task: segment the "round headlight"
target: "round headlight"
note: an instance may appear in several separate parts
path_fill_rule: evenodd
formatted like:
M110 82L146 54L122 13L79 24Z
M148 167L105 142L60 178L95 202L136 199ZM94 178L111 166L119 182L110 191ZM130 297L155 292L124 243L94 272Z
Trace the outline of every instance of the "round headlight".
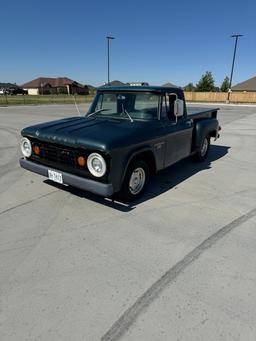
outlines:
M96 153L93 153L89 155L87 159L87 166L91 174L95 176L96 177L102 177L106 172L106 163L104 159L100 154Z
M21 150L24 156L26 157L30 157L32 153L32 147L30 142L28 138L23 137L21 140Z

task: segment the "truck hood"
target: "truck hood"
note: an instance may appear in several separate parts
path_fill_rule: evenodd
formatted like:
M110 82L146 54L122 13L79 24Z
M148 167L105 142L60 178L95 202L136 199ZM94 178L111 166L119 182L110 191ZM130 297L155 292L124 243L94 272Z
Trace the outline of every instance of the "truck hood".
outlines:
M23 136L35 138L39 140L70 146L108 151L118 148L127 146L145 140L145 133L154 130L155 126L153 121L136 121L132 122L125 119L119 119L87 117L73 117L69 118L53 121L32 126L23 129L21 133Z

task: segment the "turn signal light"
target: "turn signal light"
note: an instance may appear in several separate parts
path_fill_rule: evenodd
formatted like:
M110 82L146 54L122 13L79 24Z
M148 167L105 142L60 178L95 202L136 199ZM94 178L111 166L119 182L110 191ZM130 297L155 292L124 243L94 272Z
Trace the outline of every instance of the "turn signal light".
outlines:
M79 165L79 166L84 167L86 163L86 161L84 157L83 156L79 156L77 159L77 161Z
M37 155L41 154L40 153L40 148L38 146L34 146L33 149L34 153Z

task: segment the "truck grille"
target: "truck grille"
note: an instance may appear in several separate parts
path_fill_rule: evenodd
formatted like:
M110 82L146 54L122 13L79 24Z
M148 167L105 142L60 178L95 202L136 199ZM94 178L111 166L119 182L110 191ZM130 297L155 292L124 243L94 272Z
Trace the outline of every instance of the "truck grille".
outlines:
M80 167L77 160L79 156L83 156L87 161L87 157L95 150L84 150L86 149L68 147L66 146L48 142L43 142L36 139L30 139L31 141L33 151L30 159L35 162L48 166L50 168L55 168L61 171L65 171L73 174L88 178L95 179L88 170L87 165ZM102 178L96 180L102 182L107 182L108 172L102 177ZM105 159L107 163L107 169L111 168L110 167L110 159L105 154ZM39 147L40 151L38 155L35 152L35 146Z
M75 155L74 151L65 148L65 149L53 145L47 144L49 145L42 145L42 143L39 147L41 152L41 157L47 160L62 164L73 166L75 166Z
M84 150L82 153L77 154L77 152L71 148L57 145L49 143L36 142L32 142L32 146L33 150L32 158L43 163L47 163L54 164L57 166L62 165L66 167L70 167L79 169L81 168L78 164L76 159L78 155L82 155L86 157ZM35 154L34 149L35 146L38 146L40 149L40 154L38 155Z

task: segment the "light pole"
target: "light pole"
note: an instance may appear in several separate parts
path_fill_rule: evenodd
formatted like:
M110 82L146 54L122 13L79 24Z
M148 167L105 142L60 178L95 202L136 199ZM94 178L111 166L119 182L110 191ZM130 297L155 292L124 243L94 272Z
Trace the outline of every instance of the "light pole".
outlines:
M109 36L106 37L107 41L107 51L108 67L108 87L110 84L110 54L109 52L110 40L114 40L116 38Z
M230 36L232 37L230 38L235 38L235 45L234 49L232 65L230 78L229 87L228 93L227 102L229 102L231 90L233 74L234 66L236 55L237 46L238 38L244 36L240 34L235 34Z

